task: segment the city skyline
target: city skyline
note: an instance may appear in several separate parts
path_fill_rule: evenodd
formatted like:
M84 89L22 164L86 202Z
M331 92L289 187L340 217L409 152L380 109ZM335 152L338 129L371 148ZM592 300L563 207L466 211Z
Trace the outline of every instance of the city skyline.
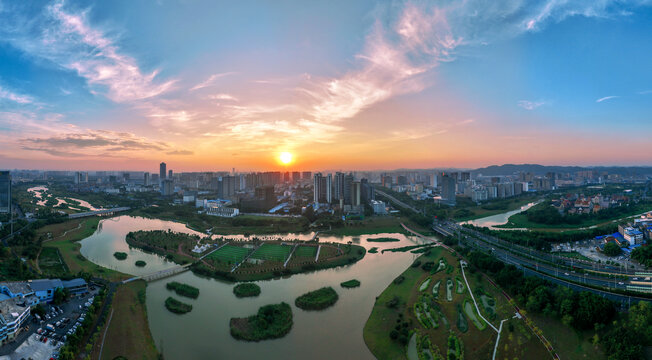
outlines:
M508 2L486 5L479 2L394 2L362 1L344 5L321 2L298 5L292 2L272 3L97 3L89 6L59 1L46 3L0 3L0 167L58 170L154 170L162 160L176 171L207 171L236 168L243 171L345 169L374 170L404 168L474 168L503 163L537 163L547 165L651 165L652 71L646 61L652 53L648 29L652 14L649 1ZM287 168L278 161L282 153L291 154Z

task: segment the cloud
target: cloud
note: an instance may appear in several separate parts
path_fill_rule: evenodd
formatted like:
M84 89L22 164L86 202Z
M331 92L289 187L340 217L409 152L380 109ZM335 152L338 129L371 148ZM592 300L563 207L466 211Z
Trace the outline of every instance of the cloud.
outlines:
M237 101L239 100L235 97L229 94L222 93L220 94L209 95L207 98L213 100L235 101Z
M609 100L621 97L619 96L605 96L607 97L603 97L596 100L596 103L598 103Z
M652 90L644 90L646 91L641 91L637 93L641 95L652 94Z
M193 155L194 153L193 151L183 150L175 150L173 151L169 151L165 153L168 155Z
M535 101L521 100L518 102L518 106L523 108L527 110L533 110L537 108L546 104L546 102L544 101Z
M30 96L17 94L17 93L10 91L4 88L0 85L0 100L4 99L7 100L18 103L19 104L28 104L33 103L34 100Z
M214 74L208 77L205 81L201 82L189 89L190 91L194 91L197 90L211 86L213 86L216 81L217 80L226 76L232 75L236 73L233 72L226 72L222 73Z
M105 130L88 130L71 133L63 133L55 135L20 139L22 150L37 151L60 157L67 157L128 156L139 156L144 152L160 152L172 155L190 155L192 151L174 149L172 145L165 142L155 141L127 132L117 132Z
M127 102L154 97L171 90L175 80L160 82L156 81L158 69L147 73L142 71L134 58L122 53L117 44L102 31L89 25L86 12L75 12L64 10L64 1L57 1L46 8L41 15L29 20L16 15L12 22L7 21L5 26L0 26L0 34L4 34L8 42L30 55L41 59L45 59L65 69L74 71L91 85L91 92L104 94L110 99L116 102ZM21 32L15 30L20 28Z

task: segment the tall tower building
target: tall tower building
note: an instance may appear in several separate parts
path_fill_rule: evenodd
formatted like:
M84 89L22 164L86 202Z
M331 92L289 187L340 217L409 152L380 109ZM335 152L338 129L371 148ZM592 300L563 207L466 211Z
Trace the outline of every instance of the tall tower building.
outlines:
M9 171L0 171L0 213L11 213L11 175Z
M143 175L143 182L144 186L149 186L150 184L150 174L149 172L145 172Z
M351 198L350 202L352 206L360 206L361 202L361 183L358 181L353 181L351 184Z
M167 163L163 162L161 163L160 164L159 181L161 181L161 182L166 179L166 175L167 171L166 168L166 164Z
M172 180L173 178L173 171L171 168L168 172L168 179Z
M314 203L318 204L320 199L322 173L315 173L314 176L314 190L313 188L314 196Z
M341 172L336 172L335 176L334 185L334 190L333 194L334 200L339 201L339 200L344 198L344 182L345 174Z
M448 204L455 205L456 200L455 196L456 182L456 177L458 176L452 177L447 174L443 174L441 179L442 181L442 189L441 193L442 199L446 201Z
M329 203L329 205L332 201L332 174L328 174L326 178L326 203Z

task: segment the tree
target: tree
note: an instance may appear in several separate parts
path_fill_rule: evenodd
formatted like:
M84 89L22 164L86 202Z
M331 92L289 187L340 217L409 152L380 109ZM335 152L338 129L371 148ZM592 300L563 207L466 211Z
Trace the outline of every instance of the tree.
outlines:
M620 255L622 251L620 247L614 242L609 242L604 246L603 253L606 255L611 256L615 256Z
M63 303L65 300L68 294L67 290L66 290L62 288L56 288L56 289L53 295L53 302L55 305L59 305Z

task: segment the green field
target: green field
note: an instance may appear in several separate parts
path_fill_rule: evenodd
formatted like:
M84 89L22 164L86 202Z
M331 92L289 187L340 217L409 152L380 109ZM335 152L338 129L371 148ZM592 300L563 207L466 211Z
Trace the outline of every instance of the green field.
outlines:
M285 261L292 249L292 246L286 245L271 244L265 243L255 251L251 258L263 260L281 261Z
M207 256L208 259L216 259L223 262L227 262L231 263L240 262L248 255L251 249L236 246L228 245L223 246L223 247Z
M293 256L296 257L309 257L313 259L315 258L317 251L317 247L315 246L304 246L302 245L297 248Z
M67 268L61 257L57 248L51 247L43 247L38 258L38 265L41 271L46 274L54 276L59 276L67 272Z

